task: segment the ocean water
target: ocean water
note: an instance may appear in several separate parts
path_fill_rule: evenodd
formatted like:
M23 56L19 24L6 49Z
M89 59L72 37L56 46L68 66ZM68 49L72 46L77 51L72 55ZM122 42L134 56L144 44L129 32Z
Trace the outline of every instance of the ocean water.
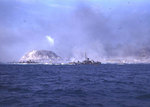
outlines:
M150 64L137 64L117 65L113 64L91 65L63 65L65 66L57 65L4 65L0 65L0 107L150 107Z

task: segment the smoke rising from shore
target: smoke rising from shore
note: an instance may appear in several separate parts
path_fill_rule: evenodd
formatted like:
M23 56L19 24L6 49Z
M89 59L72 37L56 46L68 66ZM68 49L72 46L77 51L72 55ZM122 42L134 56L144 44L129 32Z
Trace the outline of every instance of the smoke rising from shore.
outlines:
M7 61L18 60L22 55L28 51L35 49L44 49L51 50L55 52L59 55L66 58L71 59L82 60L86 51L88 57L94 60L117 59L123 59L128 58L132 59L142 57L146 57L150 55L150 47L149 43L150 37L150 23L149 16L150 18L150 13L149 9L150 5L147 1L141 3L137 2L124 2L120 4L116 7L112 5L105 7L101 3L101 7L94 4L92 5L88 2L81 2L79 1L70 6L63 6L55 5L48 5L37 2L28 3L18 2L13 1L9 2L2 0L0 3L0 12L4 14L0 16L0 48L1 54L0 61ZM55 41L55 45L51 48L43 35L47 35L45 34L50 34L54 35ZM7 10L5 14L3 10ZM19 52L16 50L20 50ZM70 10L67 9L70 8Z

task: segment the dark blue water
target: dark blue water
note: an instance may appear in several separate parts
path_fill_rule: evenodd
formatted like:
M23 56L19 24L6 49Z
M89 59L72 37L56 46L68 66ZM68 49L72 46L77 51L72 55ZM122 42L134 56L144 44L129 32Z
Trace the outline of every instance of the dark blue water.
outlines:
M10 107L8 106L15 107L38 107L36 106L43 107L150 107L150 65L147 64L143 65L112 65L106 64L102 65L89 65L91 66L84 65L68 66L34 65L0 65L0 107Z

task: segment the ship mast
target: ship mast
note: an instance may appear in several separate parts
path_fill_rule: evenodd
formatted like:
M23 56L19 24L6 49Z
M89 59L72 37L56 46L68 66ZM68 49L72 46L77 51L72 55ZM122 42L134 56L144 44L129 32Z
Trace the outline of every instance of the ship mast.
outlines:
M85 60L88 61L89 61L89 57L88 59L87 55L85 51Z
M85 51L85 59L87 59L87 56Z

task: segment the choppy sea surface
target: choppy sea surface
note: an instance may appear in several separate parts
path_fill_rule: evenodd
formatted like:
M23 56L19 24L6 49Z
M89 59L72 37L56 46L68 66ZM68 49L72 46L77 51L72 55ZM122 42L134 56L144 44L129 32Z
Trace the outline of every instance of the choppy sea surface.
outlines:
M113 64L91 65L63 65L65 66L59 65L10 65L4 64L0 66L0 107L150 107L150 64L135 64L117 65Z

